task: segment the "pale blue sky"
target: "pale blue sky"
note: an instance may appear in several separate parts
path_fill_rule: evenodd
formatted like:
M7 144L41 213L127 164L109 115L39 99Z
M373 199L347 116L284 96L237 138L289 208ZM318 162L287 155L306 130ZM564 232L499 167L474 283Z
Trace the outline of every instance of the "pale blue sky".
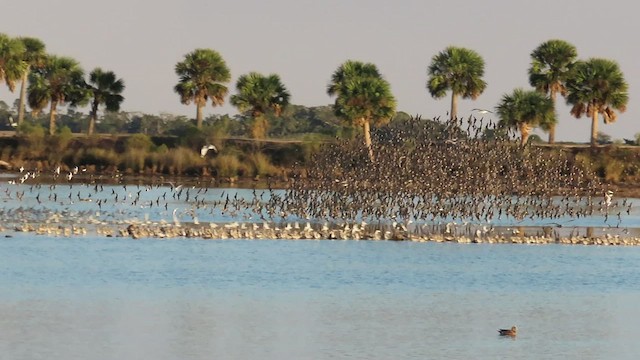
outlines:
M436 100L429 96L425 86L427 78L426 70L432 56L451 44L476 50L485 59L487 90L475 101L460 101L459 115L468 115L472 108L494 108L503 94L517 87L529 87L527 77L531 51L542 42L554 38L569 41L577 47L580 58L601 57L617 60L630 86L630 100L627 111L612 125L601 125L600 129L616 138L630 138L640 130L640 105L634 93L640 83L640 68L635 58L640 52L640 27L637 16L640 5L634 1L556 0L516 1L436 0L383 0L238 0L234 1L186 0L181 2L149 0L29 0L4 3L0 31L12 36L34 36L46 42L48 53L70 56L78 60L87 72L97 66L113 71L127 83L123 110L157 114L163 111L195 117L195 107L180 104L178 96L172 90L177 80L173 66L194 48L213 48L221 53L232 72L231 93L239 76L250 71L279 74L292 95L292 103L313 106L333 103L325 91L332 72L345 60L350 59L375 63L391 85L401 111L428 117L446 114L450 104L448 98ZM561 99L558 112L560 122L558 140L588 141L590 128L589 119L574 119ZM205 114L237 112L229 104L217 108L207 107ZM0 98L11 104L16 97L1 85Z

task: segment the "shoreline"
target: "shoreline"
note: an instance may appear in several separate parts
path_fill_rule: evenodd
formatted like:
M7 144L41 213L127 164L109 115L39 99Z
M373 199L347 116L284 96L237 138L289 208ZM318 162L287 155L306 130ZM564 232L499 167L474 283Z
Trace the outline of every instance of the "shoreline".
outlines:
M125 227L121 225L85 224L81 225L41 224L24 223L16 226L12 229L0 228L0 233L5 233L4 238L12 238L11 231L15 233L30 233L38 236L61 237L83 237L89 235L103 236L105 238L159 239L230 240L315 240L417 242L477 244L574 245L609 246L640 246L640 228L597 228L589 227L561 228L562 232L557 228L531 226L527 227L497 227L488 232L484 232L476 225L470 232L456 231L429 232L409 231L398 228L394 230L389 227L368 230L355 226L338 226L318 228L308 224L304 226L287 224L284 228L274 224L241 223L240 222L203 224L186 223L178 225L166 223L131 223Z

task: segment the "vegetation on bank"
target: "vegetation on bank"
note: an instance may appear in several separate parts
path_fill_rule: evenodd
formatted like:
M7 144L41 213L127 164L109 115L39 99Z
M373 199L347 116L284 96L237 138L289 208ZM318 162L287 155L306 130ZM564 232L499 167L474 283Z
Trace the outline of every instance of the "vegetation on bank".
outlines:
M144 134L140 133L84 136L74 135L68 127L64 126L53 136L48 135L44 126L23 124L18 135L0 138L0 160L10 164L13 172L22 167L28 171L36 169L49 173L59 165L63 171L70 171L77 166L91 174L111 175L115 173L138 175L190 176L231 181L271 178L278 181L285 180L293 174L299 174L314 165L311 160L323 144L363 136L361 128L350 128L340 123L320 125L316 133L288 133L287 138L257 140L249 138L241 131L242 126L233 119L206 119L202 131L189 123L168 133ZM602 182L613 185L634 186L640 181L640 147L615 144L593 148L568 144L558 144L546 147L546 151L568 153L576 165L586 168L599 176ZM402 114L392 120L389 126L398 127L411 119L408 115ZM217 152L212 151L201 157L200 148L206 144L215 144ZM499 129L477 135L488 140L494 136L502 136ZM445 125L435 120L424 120L432 123L435 130ZM328 109L307 109L311 113L325 113Z

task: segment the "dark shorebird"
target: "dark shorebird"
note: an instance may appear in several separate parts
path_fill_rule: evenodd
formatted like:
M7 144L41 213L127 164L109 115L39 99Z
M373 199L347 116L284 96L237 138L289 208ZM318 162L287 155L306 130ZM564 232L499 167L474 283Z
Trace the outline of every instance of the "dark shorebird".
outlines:
M517 334L517 330L516 326L513 326L509 329L499 329L498 331L500 336L506 336L515 337Z

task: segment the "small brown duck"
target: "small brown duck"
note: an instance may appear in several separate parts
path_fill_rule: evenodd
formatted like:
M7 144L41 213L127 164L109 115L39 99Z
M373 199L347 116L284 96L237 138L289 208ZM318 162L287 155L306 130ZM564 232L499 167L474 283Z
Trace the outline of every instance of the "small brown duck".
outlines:
M515 337L517 333L517 329L516 326L512 326L511 329L499 329L498 331L501 337L502 336L508 336Z

